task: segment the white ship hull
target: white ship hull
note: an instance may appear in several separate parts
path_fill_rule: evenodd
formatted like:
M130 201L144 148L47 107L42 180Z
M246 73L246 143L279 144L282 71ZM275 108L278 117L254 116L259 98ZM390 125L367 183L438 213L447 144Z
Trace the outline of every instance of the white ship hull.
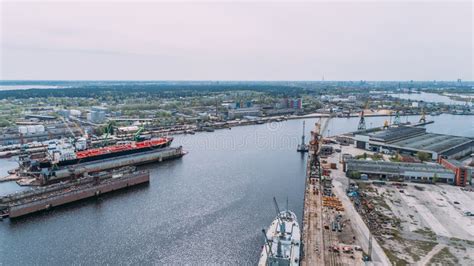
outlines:
M301 235L300 228L297 221L296 215L290 211L282 211L273 221L266 232L266 237L269 241L263 246L258 265L260 266L273 265L277 266L285 265L298 266L300 262L300 255Z

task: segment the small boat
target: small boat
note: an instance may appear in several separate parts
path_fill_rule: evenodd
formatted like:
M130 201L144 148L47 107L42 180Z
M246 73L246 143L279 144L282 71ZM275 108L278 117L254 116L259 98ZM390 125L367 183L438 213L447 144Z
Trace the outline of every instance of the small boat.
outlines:
M265 244L262 250L258 265L260 266L285 265L298 266L300 263L300 249L301 237L300 228L298 224L296 215L291 211L288 210L280 211L275 198L274 197L274 202L277 214L277 215L267 230L268 231L262 230L265 237Z

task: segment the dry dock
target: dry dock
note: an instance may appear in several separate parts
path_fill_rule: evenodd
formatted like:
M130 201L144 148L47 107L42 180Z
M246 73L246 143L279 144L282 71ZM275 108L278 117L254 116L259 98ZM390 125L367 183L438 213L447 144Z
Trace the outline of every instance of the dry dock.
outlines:
M14 218L40 211L50 209L54 207L92 197L117 190L149 182L149 171L139 171L137 172L117 174L105 178L95 177L87 177L77 181L33 190L10 195L0 198L0 216Z
M107 171L123 167L140 165L164 161L182 157L187 153L181 147L170 147L148 151L137 154L126 155L88 162L79 162L78 164L67 166L61 166L57 168L52 168L45 174L38 174L38 171L34 172L26 171L24 172L20 170L20 179L16 182L20 185L26 186L47 185L79 177L87 173L94 173L102 171Z

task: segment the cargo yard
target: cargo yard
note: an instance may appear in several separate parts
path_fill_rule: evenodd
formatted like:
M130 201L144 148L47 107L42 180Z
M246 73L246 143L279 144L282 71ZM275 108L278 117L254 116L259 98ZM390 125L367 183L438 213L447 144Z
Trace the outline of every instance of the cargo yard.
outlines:
M313 131L309 147L308 168L304 206L303 229L303 256L302 265L312 265L363 264L363 261L372 261L376 264L390 264L399 265L416 264L425 265L434 263L470 265L474 263L474 227L473 223L474 213L471 209L474 198L474 190L472 186L472 168L468 166L469 156L474 148L474 139L468 138L426 133L425 129L414 126L395 125L385 128L364 130L366 138L358 131L352 135L353 142L349 134L330 138L323 138L319 136L321 120ZM358 258L351 262L335 248L341 243L356 245L360 253L351 253L350 259ZM397 143L397 145L417 145L415 150L406 147L393 152L393 147L389 145L377 146L383 142ZM425 163L417 159L423 151L427 154L425 159L432 162ZM342 233L336 233L341 226Z
M385 154L378 156L375 152L356 148L356 145L347 145L331 144L339 151L325 158L329 164L338 164L337 169L330 169L336 194L342 199L343 206L347 209L353 210L352 221L359 224L354 226L360 228L363 233L358 240L364 239L360 245L364 248L368 247L369 237L373 236L372 245L372 260L381 262L385 260L397 265L416 264L425 265L434 263L441 264L454 264L469 265L474 263L474 233L472 204L474 197L474 189L469 185L455 182L456 172L435 163L428 165L421 163L394 163L389 161L394 156ZM347 177L354 176L352 170L356 169L361 176L352 180ZM397 171L391 172L391 167L398 167ZM464 149L471 149L473 146L464 146ZM358 160L346 158L363 158ZM365 157L370 159L364 162Z

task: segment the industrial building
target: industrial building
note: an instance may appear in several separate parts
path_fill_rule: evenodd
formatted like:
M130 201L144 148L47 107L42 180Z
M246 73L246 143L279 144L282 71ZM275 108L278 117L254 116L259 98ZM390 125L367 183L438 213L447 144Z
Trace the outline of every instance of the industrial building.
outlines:
M455 185L455 173L452 171L447 169L440 165L436 164L410 163L391 162L383 161L379 161L357 160L353 159L351 160L347 160L344 165L344 170L347 176L351 177L354 172L361 174L366 174L371 178L394 180L403 179L407 181L428 182L437 182L451 184Z
M87 120L93 123L99 124L104 122L105 121L107 109L103 107L92 107L90 112L87 117Z
M367 131L359 132L355 134L354 138L356 142L356 147L358 148L385 153L395 152L413 155L420 151L430 154L433 160L438 160L438 158L457 159L467 156L474 152L474 139L465 137L431 133L427 133L425 128L408 126L400 126L384 130L376 131L371 132Z
M79 136L82 135L82 129L73 124L60 124L52 123L50 124L41 125L37 125L19 126L15 131L11 131L0 132L0 145L9 145L29 143L35 141L45 141L51 139L65 137Z
M455 176L455 180L454 181L455 185L460 186L465 186L469 183L472 183L471 176L471 172L469 168L460 162L456 160L452 160L448 159L440 158L439 163L445 167L446 168L454 172Z
M245 116L261 116L261 112L260 108L256 107L250 107L248 108L230 109L228 112L228 118L230 119L241 118Z

